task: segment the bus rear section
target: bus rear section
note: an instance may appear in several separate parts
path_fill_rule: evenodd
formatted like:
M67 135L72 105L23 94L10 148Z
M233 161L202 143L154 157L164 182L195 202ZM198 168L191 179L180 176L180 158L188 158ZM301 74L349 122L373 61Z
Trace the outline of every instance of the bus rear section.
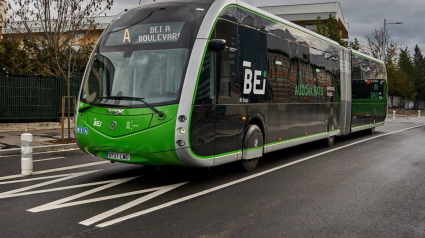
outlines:
M387 115L387 79L385 67L383 62L356 51L352 51L352 74L351 78L352 82L352 104L351 127L351 132L354 132L362 130L369 130L373 134L375 130L375 127L384 125Z

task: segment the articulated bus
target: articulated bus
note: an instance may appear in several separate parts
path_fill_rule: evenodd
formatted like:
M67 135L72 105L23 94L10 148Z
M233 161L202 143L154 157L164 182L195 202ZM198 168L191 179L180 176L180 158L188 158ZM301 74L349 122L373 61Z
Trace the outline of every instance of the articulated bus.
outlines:
M147 165L175 165L201 167L210 167L237 161L247 170L255 169L259 158L266 153L318 140L322 140L331 147L336 137L362 130L369 130L372 134L377 126L382 126L386 120L387 84L384 62L343 47L334 41L238 0L183 0L146 3L123 12L112 21L99 40L89 61L81 87L76 115L76 137L79 147L85 152L111 161Z

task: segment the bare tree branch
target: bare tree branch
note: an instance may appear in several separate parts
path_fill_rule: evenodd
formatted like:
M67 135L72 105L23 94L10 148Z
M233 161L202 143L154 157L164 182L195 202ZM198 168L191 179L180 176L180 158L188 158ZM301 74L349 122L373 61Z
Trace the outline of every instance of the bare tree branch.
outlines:
M52 71L57 72L66 80L67 84L68 105L70 105L69 97L70 95L70 80L74 72L78 71L76 62L84 48L80 48L77 44L78 40L77 36L83 32L84 36L88 36L96 29L97 25L94 18L110 8L113 4L113 0L13 0L15 7L12 7L9 3L9 18L7 19L8 27L8 33L11 33L22 40L26 39L34 44L40 49L47 51L55 62ZM70 134L70 127L68 123L68 137Z
M382 49L383 43L384 32L383 28L379 28L381 29L375 29L370 35L366 35L367 42L366 44L361 46L360 49L361 52L371 56L378 59L383 59ZM386 58L391 60L395 60L399 46L397 42L395 42L391 39L391 35L387 32L386 32L385 36L386 47L385 45L386 54Z

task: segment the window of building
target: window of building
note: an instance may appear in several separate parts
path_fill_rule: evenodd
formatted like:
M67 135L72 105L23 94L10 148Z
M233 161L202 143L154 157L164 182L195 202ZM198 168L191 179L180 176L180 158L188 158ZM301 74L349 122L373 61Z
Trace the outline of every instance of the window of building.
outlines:
M314 23L307 23L305 27L306 29L314 31L314 29L315 31L317 27L316 26Z

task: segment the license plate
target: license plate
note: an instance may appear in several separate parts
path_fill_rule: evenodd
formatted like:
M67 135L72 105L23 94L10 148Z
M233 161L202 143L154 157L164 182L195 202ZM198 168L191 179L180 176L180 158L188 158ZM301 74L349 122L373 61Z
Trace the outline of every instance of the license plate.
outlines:
M129 161L130 159L130 154L114 152L106 152L106 157L109 158L122 160L126 160Z

